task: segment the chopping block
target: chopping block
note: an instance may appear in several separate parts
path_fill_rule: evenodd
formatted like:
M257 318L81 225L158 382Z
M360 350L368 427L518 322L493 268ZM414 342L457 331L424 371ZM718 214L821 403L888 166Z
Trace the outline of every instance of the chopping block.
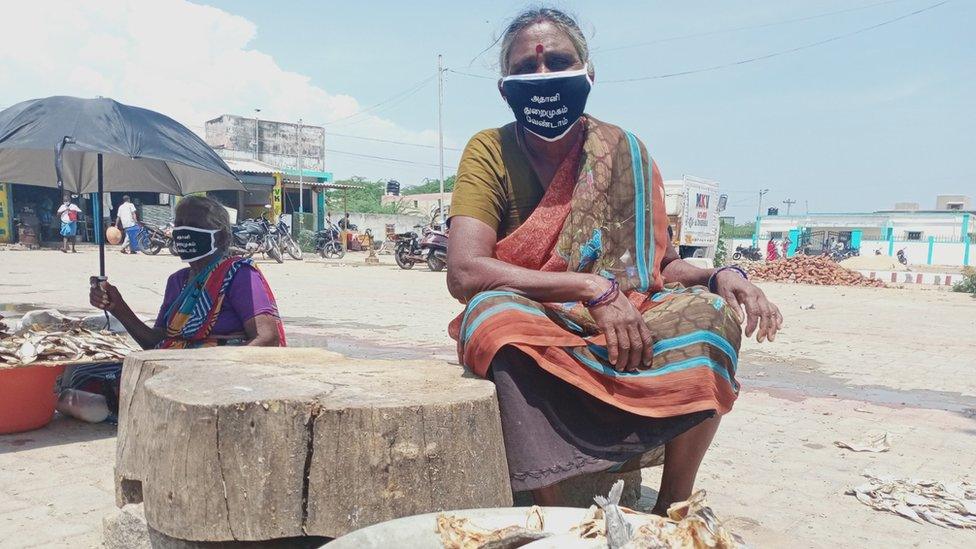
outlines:
M512 498L494 385L443 361L387 361L354 359L320 349L223 347L210 349L146 351L128 356L123 369L115 477L117 506L142 503L148 526L168 536L185 541L254 541L303 536L336 537L368 525L400 517L448 509L511 506Z

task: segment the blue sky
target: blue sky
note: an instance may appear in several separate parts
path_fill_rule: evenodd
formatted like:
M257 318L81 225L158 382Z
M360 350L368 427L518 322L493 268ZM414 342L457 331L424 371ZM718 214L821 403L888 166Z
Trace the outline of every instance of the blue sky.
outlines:
M915 201L932 208L937 193L964 193L976 197L976 169L972 162L976 128L976 1L956 0L906 20L808 50L722 70L674 78L622 83L604 81L682 71L725 63L807 44L884 21L932 4L939 0L853 1L690 1L600 2L564 1L555 5L578 15L591 39L597 76L587 112L632 130L644 140L667 179L692 174L716 179L730 195L731 213L741 220L755 215L758 189L769 188L766 204L796 199L795 211L851 211L889 208L897 201ZM12 47L0 52L0 106L31 97L60 93L102 95L163 110L201 132L203 120L227 112L246 114L258 105L267 117L318 122L336 119L387 99L436 73L436 54L443 53L446 67L472 73L494 75L496 47L472 62L526 3L506 1L422 2L313 2L209 1L206 9L180 0L161 0L151 5L125 0L105 0L83 6L63 0L60 10L51 10L50 0L13 8L31 34L5 40ZM338 177L396 178L409 185L437 175L435 149L363 141L334 135L327 138L328 162ZM436 144L436 85L432 80L413 94L368 115L334 123L327 132L429 144ZM444 119L447 144L459 149L475 131L508 123L512 115L499 97L493 81L447 73ZM777 22L862 6L871 7L808 20L601 52L609 48L705 32ZM346 155L337 151L409 160L412 165ZM448 175L460 153L447 151ZM54 57L70 64L70 71L51 64ZM40 57L46 46L58 53ZM50 14L61 12L63 26Z
M698 75L633 83L601 84L601 80L660 74L723 63L809 43L880 22L936 2L906 0L801 22L661 43L600 53L601 49L708 31L775 22L878 3L874 0L790 2L756 1L622 2L562 2L557 5L578 15L591 36L598 79L587 108L591 114L635 131L645 141L668 179L686 173L716 178L729 193L735 216L753 215L758 202L751 191L770 187L767 203L793 198L800 210L823 211L871 210L890 207L896 201L916 201L931 208L936 192L976 194L976 169L973 165L976 122L976 1L956 1L903 21L830 44L765 61ZM283 5L264 2L214 2L259 24L254 46L273 55L283 67L303 73L332 92L348 93L364 104L374 105L435 71L435 54L444 53L446 66L474 73L493 74L497 47L467 66L501 32L507 19L525 6L523 2L312 2ZM447 74L445 124L450 143L460 145L477 130L507 123L511 117L490 81ZM383 115L404 126L419 130L433 128L436 87L431 85ZM330 146L354 151L360 141L333 137ZM389 156L396 157L402 147L389 146ZM351 124L343 133L357 133Z

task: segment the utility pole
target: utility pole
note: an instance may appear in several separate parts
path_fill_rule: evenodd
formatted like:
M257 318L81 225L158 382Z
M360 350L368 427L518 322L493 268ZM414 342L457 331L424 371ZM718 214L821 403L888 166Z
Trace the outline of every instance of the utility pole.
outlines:
M304 212L303 197L304 193L303 182L304 163L303 154L303 135L302 131L303 127L303 120L300 118L298 122L298 158L299 180L299 235L304 228Z
M444 160L443 137L442 112L443 108L443 72L442 55L438 54L438 132L439 168L440 189L439 204L440 223L442 231L444 228L445 221L444 204Z
M787 216L790 216L791 209L792 205L797 203L797 201L791 199L787 199L782 202L787 205Z
M768 193L770 189L759 190L759 204L757 213L757 217L761 217L762 213L762 204L763 196Z
M258 116L261 111L261 108L255 108L255 160L259 160L259 135L258 131L259 127L259 120Z

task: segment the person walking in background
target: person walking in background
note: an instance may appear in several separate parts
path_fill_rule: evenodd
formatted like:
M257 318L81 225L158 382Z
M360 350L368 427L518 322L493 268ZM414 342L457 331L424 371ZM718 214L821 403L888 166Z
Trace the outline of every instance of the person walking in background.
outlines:
M788 258L790 249L792 242L788 235L784 239L782 243L782 258Z
M121 225L122 230L125 235L125 242L123 242L122 253L127 253L127 245L130 252L135 253L139 251L138 236L141 229L138 223L138 216L136 207L131 201L129 195L123 195L123 202L119 207L117 213L116 225Z
M77 223L78 217L81 211L79 207L72 202L70 196L65 195L62 203L57 212L60 218L61 225L60 232L63 241L61 250L64 254L68 252L68 245L70 240L72 253L77 253L76 248Z

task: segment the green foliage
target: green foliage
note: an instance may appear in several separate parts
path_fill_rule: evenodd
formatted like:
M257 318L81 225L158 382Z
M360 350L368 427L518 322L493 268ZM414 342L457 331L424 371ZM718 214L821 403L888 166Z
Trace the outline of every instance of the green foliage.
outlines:
M326 191L327 210L332 214L333 221L338 221L344 211L345 206L349 212L366 213L385 213L389 214L396 213L395 205L381 205L381 197L385 194L386 181L370 181L358 176L354 176L350 179L336 181L337 184L357 185L364 188L350 189L337 189Z
M976 297L976 268L970 268L965 268L963 275L964 277L962 281L956 283L953 287L953 291L972 294L975 299Z
M714 259L714 263L716 267L720 267L726 265L727 256L727 252L726 241L720 237L716 246L716 250Z
M315 253L315 232L308 230L302 230L298 237L297 242L302 251L306 253Z
M422 184L401 189L403 195L425 194L436 193L440 192L440 184L439 180L429 180ZM444 179L444 192L453 192L456 176L452 175Z
M745 222L747 223L737 224L722 223L720 227L720 238L752 238L755 231L755 222Z

